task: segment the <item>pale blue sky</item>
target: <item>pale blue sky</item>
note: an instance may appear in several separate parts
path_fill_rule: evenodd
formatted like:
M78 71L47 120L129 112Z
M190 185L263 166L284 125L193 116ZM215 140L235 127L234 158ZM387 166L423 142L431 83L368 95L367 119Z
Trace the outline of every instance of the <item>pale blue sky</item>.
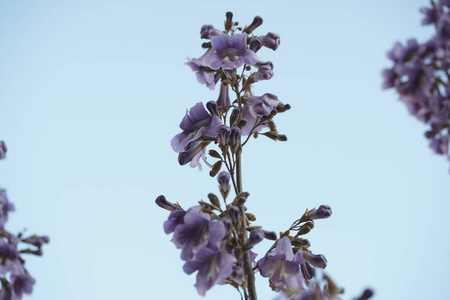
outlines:
M178 125L186 109L200 101L216 100L218 94L198 84L189 68L183 65L187 56L198 57L203 53L199 32L202 24L213 24L221 29L226 11L233 11L240 24L249 23L257 14L265 20L256 33L278 32L282 37L279 51L261 49L259 58L274 62L274 79L255 85L255 93L271 92L293 107L288 113L277 116L278 129L289 137L288 143L276 143L262 138L251 142L244 153L244 189L250 191L249 210L257 216L256 224L275 231L283 231L307 209L328 203L334 211L332 218L318 222L308 237L313 251L327 256L329 274L346 289L347 299L369 286L376 290L378 300L411 299L446 299L450 291L448 280L450 244L447 239L450 226L448 219L450 187L449 165L445 158L432 154L423 135L426 127L410 116L393 91L381 91L381 70L390 65L384 54L395 41L415 37L424 42L432 30L420 26L419 8L429 2L416 0L272 1L202 1L0 0L0 139L6 140L9 150L7 160L0 162L0 183L18 210L9 217L8 229L17 231L27 228L29 233L49 234L51 241L41 258L30 258L26 264L37 281L31 300L158 299L200 299L194 287L195 277L183 274L179 252L161 230L168 213L154 206L154 200L160 193L188 208L218 189L216 182L206 173L177 164L177 156L170 148L170 139L179 132ZM239 299L237 292L226 286L216 287L207 293L206 299ZM265 279L257 278L260 300L274 299ZM255 249L262 254L270 244L265 242Z

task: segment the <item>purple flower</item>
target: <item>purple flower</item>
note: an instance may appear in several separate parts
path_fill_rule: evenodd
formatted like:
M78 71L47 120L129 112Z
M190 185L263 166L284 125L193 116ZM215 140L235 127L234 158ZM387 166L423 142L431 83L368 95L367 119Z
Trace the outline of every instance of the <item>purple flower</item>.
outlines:
M175 227L172 241L176 246L178 248L182 248L181 257L182 260L191 260L198 248L202 246L205 241L207 241L209 246L207 247L211 247L214 245L218 247L223 238L225 237L226 231L224 223L218 220L211 221L211 215L201 212L201 206L196 206L189 209L184 216L183 223Z
M164 230L166 234L169 234L173 232L178 225L184 224L184 217L186 213L186 211L180 210L173 210L169 215L168 220L164 222Z
M248 33L248 34L252 32L263 23L263 19L259 16L256 16L250 25L247 26L244 30L244 32Z
M160 196L159 195L155 201L155 202L158 206L164 209L171 211L179 209L179 207L178 207L166 199L165 196L161 195Z
M201 165L198 160L202 157L206 163L204 147L206 147L196 140L198 139L203 135L210 137L215 137L217 133L217 128L223 123L217 115L209 114L205 109L202 103L198 103L190 109L186 114L180 124L180 128L184 131L175 136L171 141L171 146L175 152L180 153L179 160L180 164L185 164L191 161L191 167L199 166L200 171L201 169Z
M227 106L231 106L231 103L229 95L229 90L228 85L222 84L221 84L219 96L216 102L218 107Z
M275 95L268 93L261 96L251 96L246 99L245 104L243 110L243 118L247 123L242 129L242 135L248 135L257 122L257 118L261 116L265 116L269 115L271 111L277 107L281 103ZM265 126L259 126L253 131L259 131Z
M195 250L193 258L185 263L183 269L187 274L191 274L196 271L198 271L197 276L197 280L195 286L198 292L201 296L205 295L206 291L216 284L224 283L226 278L232 274L235 261L236 263L236 258L231 254L223 252L220 248L215 245L211 245L207 242L205 242Z
M21 266L20 262L18 260L18 256L19 254L16 246L9 243L9 241L4 238L0 238L0 274L5 274L8 272L12 272L16 273L20 271L22 267Z
M0 159L4 159L6 155L7 149L6 145L4 141L0 141Z
M222 34L223 32L217 29L212 25L203 25L201 28L200 35L201 33L201 39L210 39L215 36Z
M317 209L315 209L307 214L310 220L323 219L330 217L332 215L332 211L330 206L326 205L322 205Z
M0 230L2 230L8 219L8 213L15 210L14 204L10 202L9 201L6 195L6 190L0 188Z
M44 244L49 243L50 240L48 236L42 236L32 235L32 236L22 240L25 243L27 243L35 246L39 248L40 249Z
M204 57L203 62L212 69L216 70L221 68L224 70L232 70L240 67L244 64L252 65L258 61L258 58L255 53L247 48L247 33L235 34L230 39L227 34L223 34L213 37L211 40L212 47L215 51L215 52Z
M217 177L217 180L219 184L219 189L223 197L226 198L230 190L230 177L231 179L230 173L226 171L223 171L219 173Z
M271 49L275 51L276 50L277 50L280 44L280 37L278 34L269 32L268 34L264 36L260 36L261 41L263 46Z
M220 146L224 147L228 145L231 132L231 128L226 125L222 125L217 128L217 133L218 141Z
M272 78L274 74L273 71L273 64L270 62L266 62L264 63L260 63L255 65L259 68L258 71L253 74L253 78L255 81L268 80Z
M195 75L197 79L200 84L206 84L206 85L210 90L214 90L215 86L215 77L213 72L207 72L199 71L199 67L206 66L203 61L204 58L208 55L212 53L213 51L212 49L208 49L208 51L198 59L196 58L191 59L188 57L188 63L184 63L190 67L192 71L196 72Z
M298 252L294 255L289 238L286 236L280 239L275 249L256 263L263 277L269 277L269 280L273 289L278 291L285 287L290 290L303 290L303 277L299 265L304 261L301 252Z
M263 230L261 229L255 229L250 232L249 238L246 243L246 248L249 249L251 248L263 240L265 236Z
M21 299L23 294L31 294L32 292L35 281L28 273L24 272L20 274L12 274L11 276L11 280L9 286L12 291L15 298L12 299Z

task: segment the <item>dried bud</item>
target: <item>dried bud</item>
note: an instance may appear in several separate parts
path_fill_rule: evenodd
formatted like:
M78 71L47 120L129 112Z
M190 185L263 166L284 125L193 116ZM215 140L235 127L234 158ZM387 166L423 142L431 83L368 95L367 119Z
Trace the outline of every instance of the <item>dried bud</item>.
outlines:
M222 160L220 160L216 162L212 167L209 174L212 178L213 177L217 175L217 174L220 170L222 166Z
M211 193L209 193L208 196L208 198L211 204L218 208L220 208L220 203L218 198L215 194Z
M219 189L224 199L226 199L227 196L230 190L230 183L229 185L230 179L231 177L229 172L225 171L223 171L218 175L217 179L219 184Z
M317 209L315 209L307 214L310 220L323 219L330 217L332 214L332 212L330 206L326 205L322 205Z
M264 234L263 230L259 229L257 229L250 232L249 238L246 243L246 248L249 249L253 247L255 245L260 242L264 239Z
M222 34L222 31L221 31L217 29L212 25L203 25L201 28L200 35L201 33L201 39L210 39L215 36Z
M271 49L275 51L278 47L280 44L280 37L278 34L269 32L266 36L261 36L261 41L263 46Z
M7 149L6 145L4 141L0 141L0 159L4 159L6 155Z
M255 215L250 213L246 213L246 216L248 220L252 222L255 221L256 221L256 217Z
M303 224L298 231L296 237L300 235L303 235L309 233L314 227L314 223L312 222L308 222L304 224Z
M230 125L231 127L236 125L237 122L240 118L240 110L238 108L234 108L236 109L233 109L230 117Z
M244 32L248 33L248 34L252 32L263 23L263 19L259 16L256 16L251 24L247 26L244 30Z
M161 195L160 196L159 195L155 201L155 202L158 206L169 211L172 211L178 209L174 204L168 201L165 197L166 196Z
M212 157L220 159L222 159L220 154L215 150L211 149L212 150L209 150L208 154Z

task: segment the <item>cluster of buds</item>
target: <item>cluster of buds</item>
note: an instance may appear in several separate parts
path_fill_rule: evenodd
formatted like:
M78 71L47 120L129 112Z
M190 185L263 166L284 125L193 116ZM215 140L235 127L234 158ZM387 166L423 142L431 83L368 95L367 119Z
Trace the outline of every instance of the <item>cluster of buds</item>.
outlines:
M436 154L446 155L450 161L449 147L450 127L450 12L450 1L440 0L436 2L431 1L431 7L422 8L421 11L425 16L422 22L423 26L433 24L436 32L430 39L421 44L415 39L410 39L404 46L399 42L395 43L393 49L388 52L387 56L394 63L391 68L383 70L383 89L395 88L400 97L401 101L405 103L410 113L423 122L429 124L431 128L424 134L430 141L429 145Z
M270 32L259 37L252 32L264 22L258 15L249 26L240 27L238 22L234 22L232 13L227 12L224 31L209 25L201 26L200 38L210 40L201 46L207 51L198 58L191 59L186 63L195 73L197 80L212 90L219 84L220 90L217 100L196 104L187 111L180 124L181 132L171 140L172 149L178 153L178 160L181 165L189 164L202 170L201 159L210 169L209 175L217 178L221 199L213 193L208 194L208 201L199 200L198 205L185 210L177 203L171 203L162 195L155 200L157 205L171 212L164 226L165 234L173 234L172 241L181 251L180 258L185 262L183 269L188 275L197 272L196 288L199 294L203 295L216 284L228 284L237 289L246 300L256 300L255 273L267 278L270 287L284 297L302 299L327 300L322 295L330 295L329 290L314 298L298 298L308 294L316 273L316 268L324 269L328 262L323 255L310 252L310 242L303 237L314 227L314 220L331 217L331 207L323 205L316 209L306 211L290 228L279 235L254 224L256 217L247 210L248 193L242 189L241 156L244 147L252 137L265 136L275 141L287 141L287 137L278 132L274 117L289 110L290 104L283 104L273 92L255 96L252 91L253 84L273 78L273 62L260 60L256 53L264 47L276 51L280 44L280 35ZM254 248L264 239L273 240L275 244L257 261L257 254ZM207 155L216 161L211 164L207 161ZM232 199L229 194L232 190L236 193ZM205 149L215 145L216 149Z
M6 190L0 188L0 279L2 287L0 291L0 300L18 300L22 299L23 294L31 294L35 280L25 267L25 263L24 254L30 254L40 256L42 255L42 246L50 241L47 236L32 235L28 237L24 237L22 232L16 235L7 231L5 228L9 216L9 212L15 211L15 205L9 201L6 194ZM0 141L0 160L6 157L7 148L4 141Z

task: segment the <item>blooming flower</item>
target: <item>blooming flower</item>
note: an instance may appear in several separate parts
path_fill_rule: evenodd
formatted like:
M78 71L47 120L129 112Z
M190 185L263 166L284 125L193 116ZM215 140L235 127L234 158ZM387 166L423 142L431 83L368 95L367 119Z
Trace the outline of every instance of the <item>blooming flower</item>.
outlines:
M258 269L263 277L269 277L269 280L273 289L278 291L285 287L290 290L303 290L303 277L299 266L304 260L302 255L299 251L294 255L289 237L285 236L280 239L275 249L257 262Z
M206 163L204 148L198 140L203 135L211 137L215 137L217 133L217 128L223 123L211 108L212 114L209 114L204 107L202 103L196 103L186 114L180 124L180 127L183 131L175 136L171 141L171 145L174 151L180 154L180 164L185 164L191 161L191 167L199 166L200 171L201 169L201 165L198 160L202 157Z
M261 96L251 96L246 99L245 104L243 110L243 118L247 123L242 129L242 135L248 135L257 122L257 118L262 116L266 116L281 103L278 99L278 97L270 93L267 93ZM259 131L265 126L259 126L253 131Z
M211 38L212 47L215 52L204 57L203 62L212 69L216 70L221 68L224 70L232 70L240 67L244 64L252 65L258 61L258 58L255 53L247 48L247 36L246 32L241 34L234 34L231 38L226 34L222 34Z
M236 258L231 254L223 252L217 245L213 244L211 245L206 241L196 250L193 258L185 263L183 269L188 275L198 270L197 279L195 286L199 294L203 296L205 295L206 291L216 284L225 283L225 279L232 274L235 261L236 263ZM240 274L236 273L237 277Z
M178 248L182 248L181 257L182 260L191 260L198 248L202 246L205 241L208 241L210 248L214 245L218 247L223 238L225 237L226 231L224 223L218 220L211 220L211 215L201 212L201 206L196 206L189 209L184 216L182 224L179 219L176 220L180 223L175 227L172 241L176 246ZM175 212L174 210L171 215Z
M192 71L196 72L195 75L197 79L197 81L201 84L205 84L210 90L214 90L215 86L215 77L213 72L204 72L199 70L199 67L205 66L203 59L208 55L212 53L213 51L212 49L208 49L204 55L203 55L199 58L195 58L191 59L188 57L188 63L184 63L190 67Z
M11 298L13 299L17 299L17 300L21 299L23 294L31 294L32 292L35 281L29 274L24 271L25 272L23 272L19 274L12 274L11 276L11 280L9 286L15 297Z

